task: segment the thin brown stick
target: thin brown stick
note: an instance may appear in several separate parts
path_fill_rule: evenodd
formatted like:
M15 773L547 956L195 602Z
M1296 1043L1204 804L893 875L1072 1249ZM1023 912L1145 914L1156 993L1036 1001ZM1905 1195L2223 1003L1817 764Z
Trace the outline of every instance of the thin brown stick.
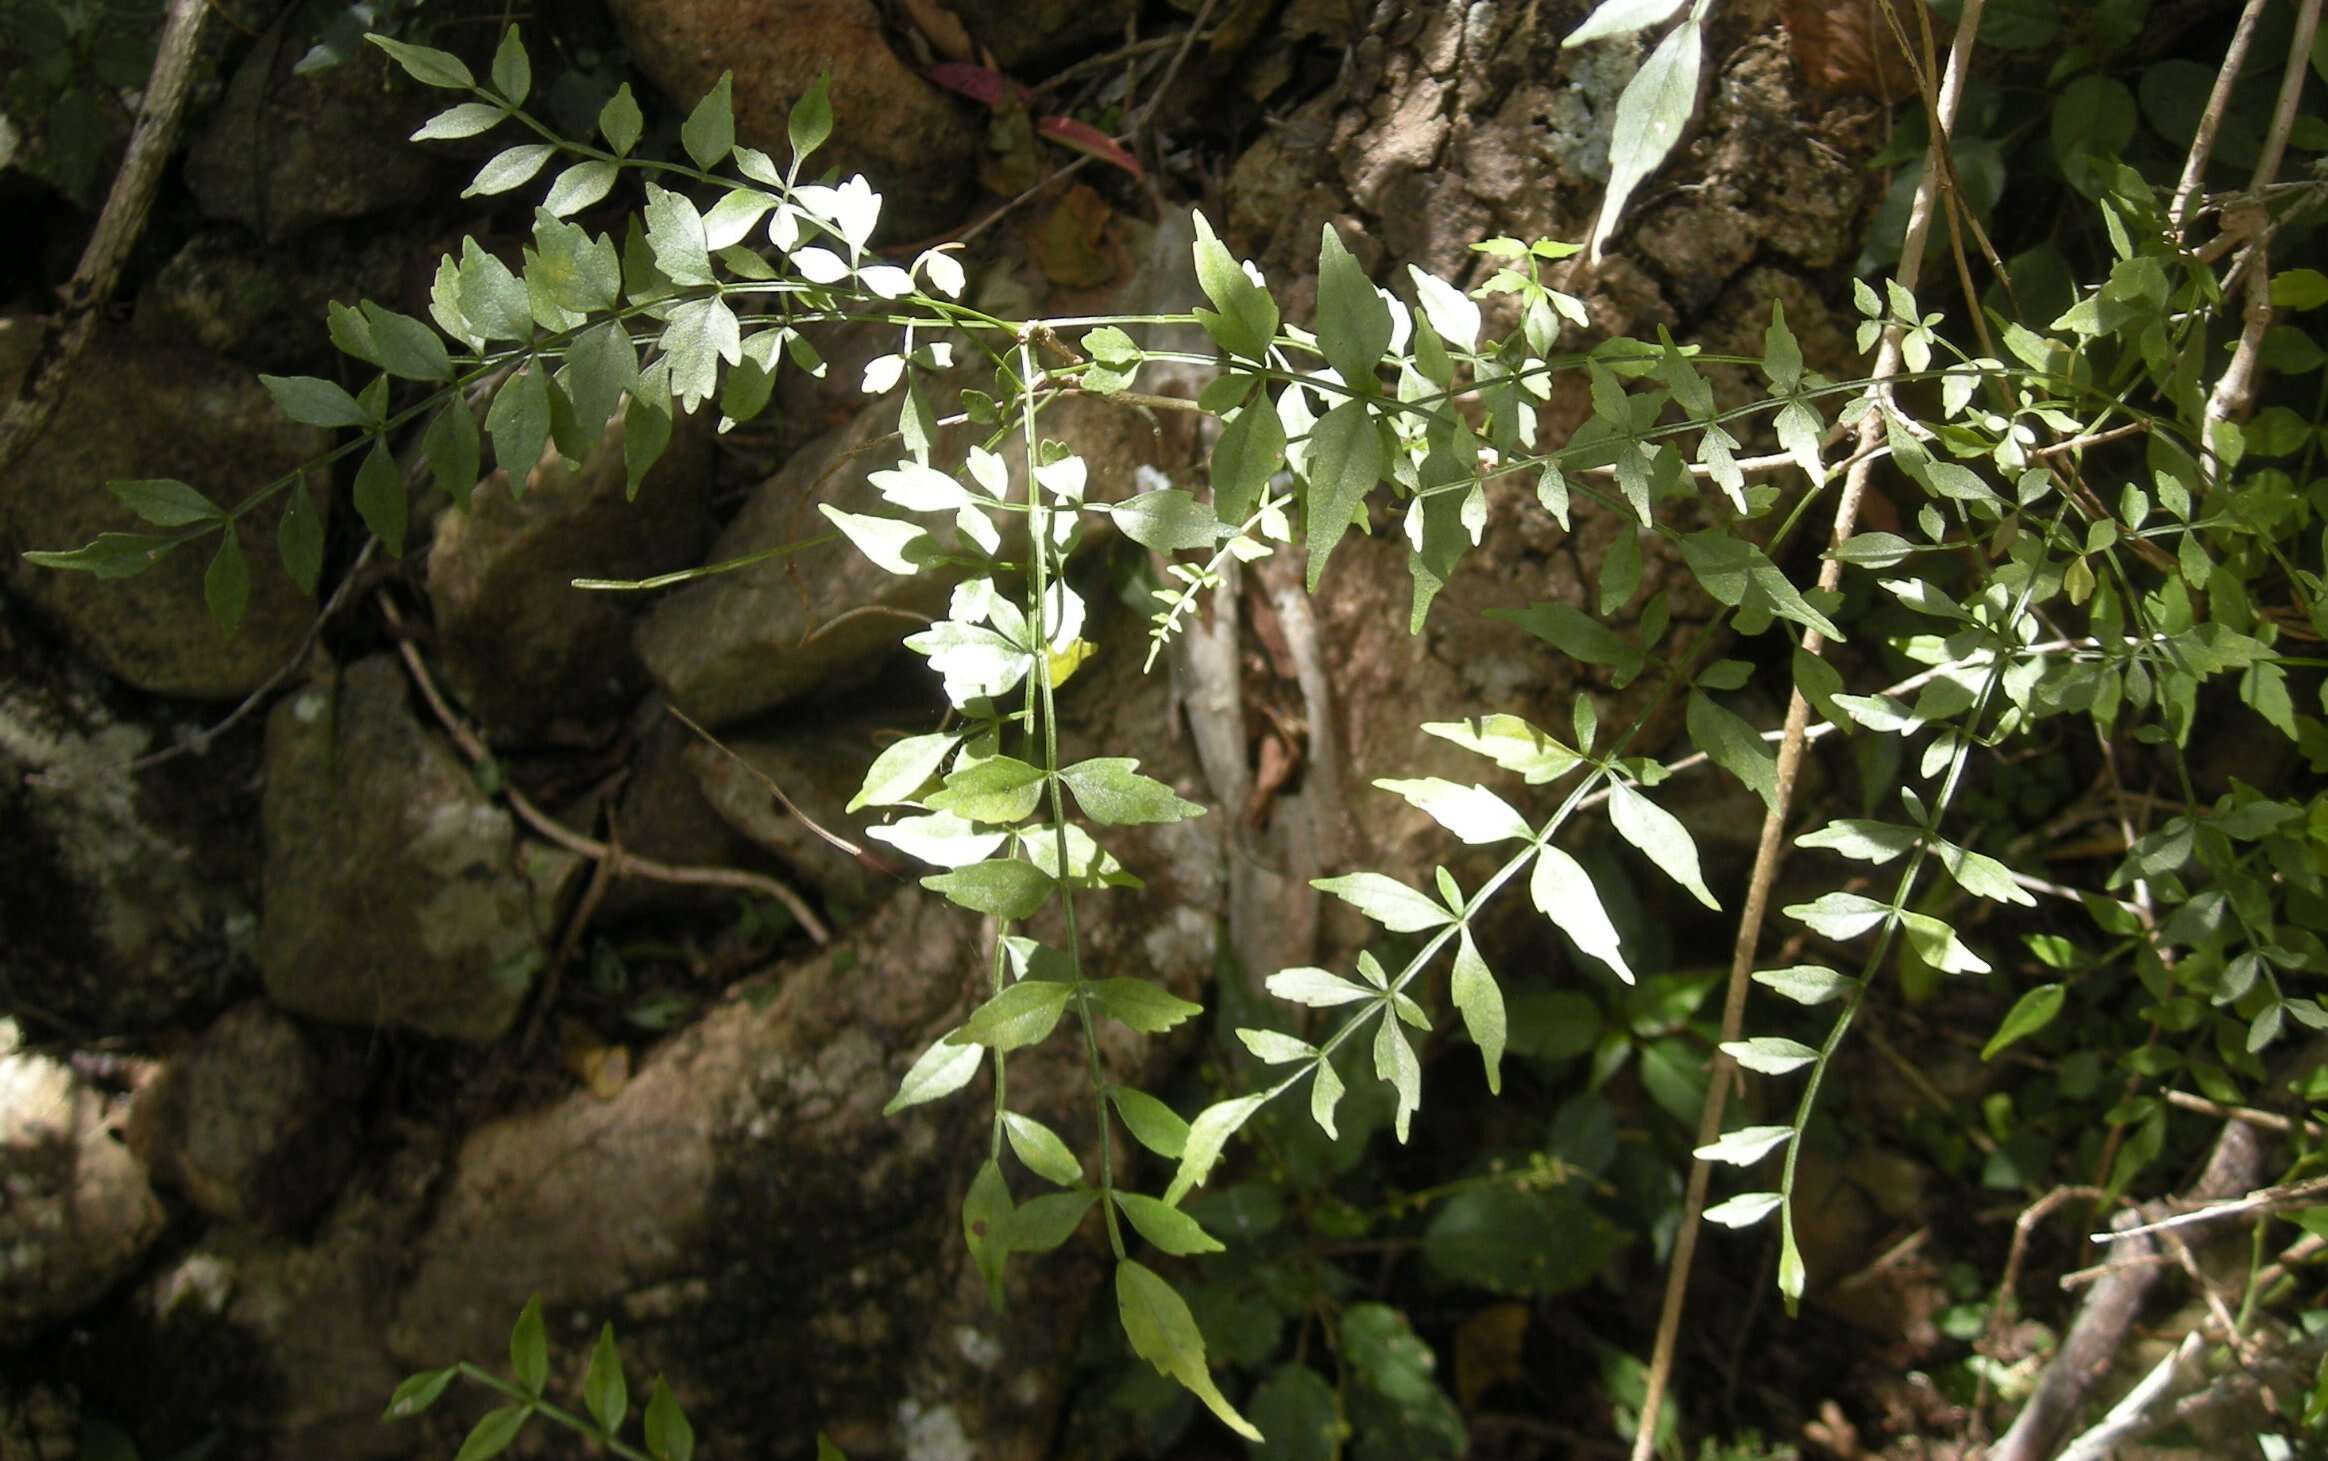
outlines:
M2092 1387L2108 1371L2143 1302L2167 1268L2151 1238L2139 1235L2125 1246L2139 1252L2121 1254L2100 1268L2059 1348L2008 1431L1987 1454L1987 1461L2038 1461L2051 1455L2083 1406ZM2187 1194L2200 1202L2251 1188L2260 1169L2261 1145L2253 1129L2236 1121L2223 1124L2205 1168ZM2114 1225L2130 1228L2142 1221L2139 1209L2121 1212Z
M2214 143L2253 36L2268 0L2247 0L2202 113L2169 214L2178 239L2185 237L2191 218L2191 207L2198 195Z
M201 30L210 8L208 0L171 0L131 138L103 209L15 399L0 414L0 472L11 471L52 418L145 223L166 162L174 151L198 55Z
M2283 1135L2294 1132L2298 1124L2286 1116L2249 1107L2225 1105L2190 1092L2168 1089L2160 1093L2162 1100L2179 1108L2221 1119L2235 1120ZM2328 1129L2307 1119L2300 1124L2306 1136L2316 1140L2328 1134Z
M575 832L544 812L515 785L504 783L501 792L519 818L545 839L590 860L613 862L615 874L675 885L731 888L770 897L782 904L816 943L829 946L832 938L829 928L798 893L775 878L741 869L673 865L639 856ZM489 748L450 706L434 682L417 647L404 632L403 619L384 594L379 600L385 617L397 632L397 651L434 714L465 758L478 765L492 758Z
M2283 1251L2272 1263L2257 1271L2252 1286L2254 1293L2263 1294L2286 1277L2292 1269L2311 1260L2328 1248L2328 1239L2307 1233Z
M566 922L517 1050L520 1061L526 1059L534 1049L549 1010L555 1005L564 972L603 896L619 856L619 838L609 810L607 844L617 855L597 860L581 896Z
M2097 1203L2108 1201L2108 1194L2101 1188L2078 1186L2057 1187L2017 1216L2004 1270L1983 1329L1980 1351L1993 1357L2002 1328L2005 1312L2013 1297L2030 1237L2040 1223L2065 1202L2080 1200ZM1974 1427L1982 1427L1990 1375L1989 1367L1980 1368L1971 1414Z
M1776 795L1763 823L1734 949L1721 1026L1722 1044L1740 1038L1755 957L1782 854L1786 821L1805 749L1810 706L1798 686L1791 695L1775 769ZM1692 1161L1632 1451L1633 1461L1648 1461L1653 1454L1658 1416L1671 1376L1688 1282L1702 1220L1711 1164L1701 1156ZM1944 150L1969 71L1972 43L1978 29L1983 0L1966 0L1937 103L1931 146L1936 154ZM1836 508L1831 542L1838 548L1851 539L1884 428L1884 410L1870 410L1860 424L1857 450ZM1938 198L1942 167L1927 165L1912 205L1899 264L1900 284L1914 291ZM1718 1140L1731 1084L1738 1079L1736 1063L1717 1048L1700 1116L1697 1145L1705 1148ZM1902 329L1895 324L1885 331L1873 372L1875 392L1900 372ZM1831 553L1823 564L1818 586L1830 591L1839 586L1843 561ZM1807 629L1801 642L1805 654L1819 655L1824 638Z
M1130 129L1137 140L1141 139L1153 114L1178 76L1196 40L1217 5L1217 0L1204 0L1203 5L1183 33L1178 46L1157 84L1131 119Z
M2219 483L2221 470L2214 442L2217 424L2244 419L2254 400L2261 344L2273 317L2269 296L2268 238L2260 229L2234 269L2245 269L2241 336L2231 358L2205 403L2200 444L2202 465L2209 480ZM2272 120L2251 179L2250 192L2259 191L2274 182L2306 80L2312 43L2319 19L2322 0L2300 0L2288 57Z
M2328 1178L2317 1178L2302 1182L2260 1189L2236 1198L2220 1201L2130 1228L2091 1235L2095 1243L2108 1244L2129 1238L2242 1218L2281 1207L2314 1202L2328 1194Z

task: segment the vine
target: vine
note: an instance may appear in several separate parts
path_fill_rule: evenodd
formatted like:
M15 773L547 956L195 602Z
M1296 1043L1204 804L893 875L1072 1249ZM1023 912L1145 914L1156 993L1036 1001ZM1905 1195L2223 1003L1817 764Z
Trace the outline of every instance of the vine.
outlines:
M2203 347L2225 291L2149 184L2121 167L2100 201L2118 259L2108 280L2044 329L1998 319L2004 359L1957 349L1903 281L1857 289L1861 350L1889 341L1874 379L1832 381L1812 371L1775 305L1758 356L1713 356L1661 337L1558 349L1587 315L1549 272L1579 250L1555 241L1486 240L1487 278L1472 294L1410 265L1411 304L1371 281L1330 225L1320 236L1315 330L1287 323L1264 278L1196 215L1192 267L1209 306L1185 315L1010 322L963 303L964 269L944 247L889 263L873 247L882 201L865 180L806 181L832 120L821 83L790 114L788 164L736 143L724 77L680 133L691 166L633 156L644 122L626 87L599 114L599 144L566 140L525 110L531 65L513 27L481 83L449 52L372 36L419 83L466 95L414 135L458 141L510 123L534 137L487 160L468 192L514 193L558 160L518 269L469 240L437 268L426 322L369 302L330 310L332 342L378 374L356 392L319 377L261 377L289 417L353 437L228 508L173 479L107 484L146 527L31 560L117 578L216 533L204 594L222 629L240 624L250 579L234 523L287 493L275 544L285 572L313 594L324 563L311 475L352 459L354 507L390 555L403 551L410 505L395 443L412 433L433 482L465 507L487 443L516 493L547 446L576 462L619 413L631 492L670 441L675 417L715 405L724 425L757 417L783 368L823 373L803 329L837 323L898 333L861 381L866 395L897 400L899 458L868 474L887 511L819 510L854 550L888 573L943 580L946 615L904 640L942 684L947 720L882 751L849 806L890 816L870 834L933 868L919 886L990 921L984 1000L912 1062L888 1111L950 1097L990 1072L990 1138L963 1205L964 1239L998 1306L1009 1260L1063 1246L1099 1211L1130 1349L1249 1440L1260 1435L1218 1385L1187 1299L1133 1244L1181 1258L1223 1248L1183 1206L1258 1111L1307 1082L1309 1118L1330 1138L1347 1084L1337 1052L1364 1049L1403 1141L1421 1101L1422 976L1446 956L1452 1006L1498 1090L1508 1015L1476 928L1489 903L1525 874L1530 902L1582 953L1630 984L1636 974L1593 874L1560 844L1589 810L1698 904L1723 909L1663 785L1708 760L1783 816L1783 774L1765 733L1721 701L1754 672L1729 646L1793 625L1794 743L1828 732L1921 740L1900 813L1831 819L1794 843L1898 872L1886 898L1833 888L1783 911L1835 950L1865 941L1853 975L1820 961L1753 970L1753 904L1741 969L1788 1001L1838 1009L1821 1043L1742 1035L1721 1053L1761 1077L1805 1077L1789 1121L1709 1132L1698 1159L1745 1169L1784 1152L1778 1184L1727 1196L1703 1216L1736 1228L1779 1214L1778 1286L1791 1306L1807 1284L1792 1213L1802 1139L1861 999L1887 965L1923 976L1990 974L1949 913L1960 898L2028 909L2043 890L1956 825L1975 757L2053 716L2134 722L2183 782L2185 811L2131 843L2097 919L2126 943L2160 1030L2192 1033L2191 1068L2252 1078L2287 1022L2328 1029L2328 1008L2282 990L2282 975L2328 972L2319 934L2323 808L2241 790L2202 816L2182 752L2212 679L2294 739L2302 737L2291 679L2320 665L2278 646L2328 632L2316 553L2296 531L2324 509L2274 469L2239 471L2277 453L2206 380ZM1100 841L1107 828L1182 821L1203 812L1125 757L1062 758L1059 701L1091 649L1069 562L1099 523L1169 561L1152 644L1181 631L1228 564L1302 550L1313 590L1345 535L1386 502L1410 546L1412 630L1486 528L1490 492L1525 491L1565 529L1580 502L1625 524L1590 585L1598 614L1554 601L1509 612L1520 629L1650 695L1614 735L1579 693L1563 737L1501 709L1423 729L1558 797L1535 818L1488 785L1423 778L1378 781L1468 846L1502 848L1503 862L1470 890L1442 867L1426 889L1360 870L1318 882L1387 933L1418 939L1405 959L1268 971L1268 993L1338 1021L1317 1039L1244 1027L1235 1036L1273 1075L1186 1118L1108 1069L1098 1022L1161 1035L1201 1012L1153 980L1087 970L1077 900L1139 883ZM1078 392L1213 416L1208 498L1168 484L1121 496L1041 431L1044 408ZM591 1422L544 1402L537 1308L512 1344L517 1389L464 1365L408 1381L391 1413L419 1410L459 1372L505 1391L461 1455L491 1456L540 1413L623 1453L619 1377L586 1381ZM1011 1103L1010 1058L1074 1023L1095 1131L1089 1154ZM1846 638L1840 580L1853 569L1911 626L1891 643L1918 671L1883 692L1854 694L1814 649ZM1818 585L1800 587L1781 566L1840 480L1853 504L1879 460L1901 476L1919 538L1841 526ZM1662 541L1720 612L1680 645L1661 590L1621 630L1603 622L1641 597L1643 533ZM1560 372L1582 375L1592 416L1564 442L1539 443L1537 414ZM2037 1035L2064 1005L2064 981L2023 992L1988 1052ZM2163 1106L2132 1108L2109 1180L2122 1187L2158 1149ZM620 241L569 222L630 174L645 200ZM1156 362L1218 370L1193 404L1133 390ZM1677 698L1696 754L1665 762L1638 752L1644 729ZM1118 1127L1173 1172L1158 1194L1131 1187ZM1193 323L1214 352L1153 350L1132 332ZM1703 366L1758 370L1753 399L1720 404ZM691 1444L649 1404L647 1454L682 1461ZM1694 80L1701 2L1666 43ZM1510 295L1513 329L1485 340L1482 301ZM945 428L976 436L957 464L938 454ZM2243 586L2270 576L2287 602L2259 606ZM1902 404L1907 386L1936 395L1936 413ZM1765 425L1779 451L1740 455Z

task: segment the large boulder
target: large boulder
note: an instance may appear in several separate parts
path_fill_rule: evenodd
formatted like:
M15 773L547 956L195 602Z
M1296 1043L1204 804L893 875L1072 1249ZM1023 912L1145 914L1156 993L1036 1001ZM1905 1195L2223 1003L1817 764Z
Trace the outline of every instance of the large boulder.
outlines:
M0 487L0 571L9 587L54 622L103 669L143 691L196 698L227 699L246 695L279 669L304 637L314 606L276 565L274 543L283 498L244 516L235 528L250 568L248 610L237 635L224 636L204 608L203 580L215 535L178 550L135 578L119 581L37 567L22 560L23 550L77 548L106 531L150 531L104 488L109 479L170 477L188 482L223 507L329 448L329 435L288 422L249 373L208 352L141 340L123 330L101 328L71 374L54 418ZM13 393L14 383L0 370L0 399ZM328 512L331 493L314 494L319 511Z
M915 73L889 46L879 9L869 0L793 0L736 4L729 0L609 0L634 61L684 109L693 107L727 70L733 72L732 97L738 140L788 161L787 120L791 106L822 74L827 75L835 122L830 144L809 163L811 173L830 167L865 173L887 201L883 214L891 232L906 235L942 226L963 208L975 175L970 163L981 133L967 104L954 100Z
M137 1159L118 1141L112 1128L113 1102L83 1081L70 1066L43 1055L17 1050L15 1023L0 1019L0 1349L24 1342L47 1325L84 1308L129 1274L164 1228L165 1215Z
M270 996L286 1009L332 1021L407 1029L480 1043L499 1037L514 1019L541 958L553 882L573 861L520 843L510 814L492 801L448 748L422 728L409 707L403 671L392 656L359 661L334 679L311 685L277 705L268 722L265 802L266 868L259 956Z
M681 418L672 444L640 486L637 502L627 500L622 421L616 417L587 461L576 468L549 449L515 496L499 470L479 486L468 511L440 513L428 562L428 586L448 682L496 739L542 739L562 722L587 721L620 712L648 683L630 644L636 595L575 590L575 577L637 578L696 564L708 535L709 421L700 415Z

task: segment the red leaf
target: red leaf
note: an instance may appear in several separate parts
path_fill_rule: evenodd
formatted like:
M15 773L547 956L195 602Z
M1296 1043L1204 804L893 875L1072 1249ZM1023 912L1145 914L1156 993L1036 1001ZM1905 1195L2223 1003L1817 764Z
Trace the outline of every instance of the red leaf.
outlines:
M991 107L999 106L1006 94L1023 103L1029 95L1026 89L993 69L966 63L946 62L931 66L926 73L930 80L941 87Z
M1131 153L1118 142L1089 124L1066 117L1053 115L1040 118L1035 125L1037 135L1117 167L1137 178L1143 175L1140 165Z

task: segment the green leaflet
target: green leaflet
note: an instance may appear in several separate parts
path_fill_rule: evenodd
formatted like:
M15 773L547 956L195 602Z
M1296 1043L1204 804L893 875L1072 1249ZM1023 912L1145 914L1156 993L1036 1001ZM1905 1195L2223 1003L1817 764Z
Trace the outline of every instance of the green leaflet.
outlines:
M893 805L912 800L962 739L958 734L937 733L907 738L890 744L870 765L861 787L844 810L852 814L864 807Z
M1576 752L1519 717L1506 714L1490 714L1475 721L1425 723L1420 729L1484 756L1508 770L1517 771L1528 785L1536 785L1551 781L1582 763Z
M1378 873L1357 873L1339 877L1314 880L1312 886L1346 900L1370 918L1394 932L1413 932L1438 927L1453 921L1457 915L1434 900Z
M1131 977L1114 977L1087 983L1086 989L1095 1013L1111 1017L1143 1033L1164 1033L1203 1011L1203 1006L1175 997L1151 980Z
M1247 1440L1258 1443L1263 1437L1221 1394L1206 1363L1203 1341L1185 1301L1158 1274L1127 1258L1117 1264L1116 1285L1120 1318L1134 1353L1194 1393L1217 1418Z
M1588 874L1576 860L1560 849L1547 845L1538 852L1529 887L1535 906L1587 954L1604 962L1627 983L1634 983L1634 975L1623 958L1617 933Z
M529 1298L510 1335L509 1348L513 1375L521 1387L538 1396L547 1380L548 1362L547 1339L538 1295Z
M258 378L284 414L299 423L328 429L369 425L369 415L346 390L334 382L312 377L282 377L262 374Z
M1232 355L1259 362L1266 355L1278 324L1278 308L1265 289L1250 278L1218 240L1202 211L1191 213L1196 238L1193 248L1195 269L1200 287L1218 311L1196 310L1196 319L1220 347Z
M1759 547L1715 528L1684 535L1680 540L1685 561L1703 588L1717 600L1733 607L1751 605L1815 630L1830 642L1841 642L1843 632L1809 603Z
M1411 1045L1393 1020L1385 1017L1378 1020L1373 1048L1376 1076L1392 1086L1397 1096L1394 1122L1397 1139L1402 1143L1407 1139L1412 1115L1420 1106L1420 1064Z
M1747 721L1694 688L1687 701L1686 724L1690 740L1708 757L1759 796L1768 808L1776 805L1776 754Z
M1138 544L1161 553L1210 548L1220 536L1220 524L1214 509L1199 502L1191 493L1178 489L1158 489L1140 493L1108 509L1119 530Z
M1062 1139L1046 1125L1021 1113L1005 1112L1003 1122L1007 1138L1014 1153L1029 1171L1061 1187L1076 1187L1084 1180L1081 1164Z
M1389 461L1376 422L1365 401L1349 400L1332 409L1312 427L1308 440L1307 499L1308 588L1315 593L1330 553L1346 533Z
M204 589L206 604L214 621L224 635L231 637L237 632L244 617L249 595L249 570L234 526L230 522L220 534L220 543L205 574Z
M1203 1182L1218 1159L1228 1140L1263 1103L1263 1096L1252 1095L1217 1102L1205 1109L1189 1127L1178 1170L1163 1200L1175 1205L1191 1190Z
M1094 821L1103 825L1133 825L1177 822L1202 815L1204 808L1179 797L1164 783L1137 773L1138 761L1128 758L1093 758L1062 769L1060 778L1074 795L1079 808Z
M1131 1135L1144 1147L1162 1157L1177 1160L1185 1152L1190 1126L1160 1100L1136 1089L1111 1085L1106 1093Z
M1041 798L1047 780L1040 769L1011 757L997 756L956 771L947 777L942 790L924 799L924 804L934 811L949 812L970 820L996 824L1017 823L1033 812Z
M383 440L375 439L358 470L353 491L354 504L367 527L380 541L392 558L401 556L406 528L408 507L403 476Z
M828 74L821 70L815 81L794 104L788 115L787 132L796 167L827 140L833 128L833 116L828 93Z
M461 197L493 196L509 192L529 181L556 153L554 145L537 143L513 146L501 151L480 167Z
M227 515L198 490L185 483L170 479L114 480L106 484L107 490L141 519L158 526L173 527L226 520Z
M884 1107L883 1116L892 1116L904 1109L949 1095L967 1084L976 1074L984 1059L984 1046L958 1042L957 1037L964 1033L958 1029L941 1037L927 1049L903 1078L898 1092Z
M1363 393L1370 389L1393 334L1390 308L1338 237L1331 222L1322 226L1319 267L1317 319L1319 349L1347 386Z
M495 396L487 415L486 430L493 442L496 464L506 475L512 497L523 498L529 474L534 470L550 434L551 416L550 389L546 369L537 362L506 382Z
M1682 823L1625 782L1611 780L1609 810L1617 832L1708 908L1718 910L1721 906L1704 884L1695 843Z
M420 1372L410 1376L397 1386L381 1418L385 1421L409 1418L423 1412L433 1405L458 1373L456 1368L448 1367L442 1369Z
M1593 232L1592 258L1596 261L1633 191L1664 161L1685 128L1695 108L1701 58L1700 26L1693 15L1668 33L1620 93L1611 133L1609 177Z
M964 1044L987 1045L1000 1053L1041 1042L1056 1025L1073 991L1073 986L1053 980L1025 980L1006 987L981 1006L950 1039Z
M583 1392L586 1406L594 1420L609 1433L618 1430L628 1411L628 1391L610 1321L603 1325L593 1350L583 1381Z
M487 1461L508 1449L533 1413L529 1406L505 1405L490 1411L477 1422L467 1435L455 1456L455 1461Z
M682 127L681 138L683 146L697 167L708 171L726 159L734 144L735 132L732 111L732 72L723 71L715 84L700 100Z
M1527 821L1500 796L1477 784L1462 786L1436 778L1409 779L1377 779L1375 786L1399 796L1427 814L1465 843L1476 845L1528 839L1534 834Z
M653 1385L644 1415L644 1432L650 1451L661 1461L692 1461L695 1439L693 1428L681 1410L667 1383L659 1376Z
M490 67L490 75L493 86L512 105L522 104L531 90L530 62L520 37L518 27L514 23L505 29Z
M2007 1047L2040 1031L2058 1015L2065 1001L2066 985L2056 982L2039 985L2025 992L2008 1012L1995 1033L1982 1049L1981 1058L1985 1063Z
M1451 978L1450 995L1474 1043L1479 1047L1490 1094L1500 1094L1500 1062L1506 1042L1506 1014L1502 993L1491 971L1478 953L1467 927L1460 933Z
M1222 524L1237 528L1253 513L1269 480L1285 464L1286 432L1272 403L1264 393L1242 408L1225 426L1214 446L1210 472L1216 513Z
M1099 1194L1086 1187L1077 1191L1040 1194L1016 1206L1002 1224L1000 1239L1012 1253L1038 1253L1051 1251L1063 1245L1079 1227Z
M1189 1215L1158 1199L1118 1190L1114 1195L1115 1202L1141 1236L1162 1252L1177 1256L1224 1251L1223 1245L1209 1234Z

